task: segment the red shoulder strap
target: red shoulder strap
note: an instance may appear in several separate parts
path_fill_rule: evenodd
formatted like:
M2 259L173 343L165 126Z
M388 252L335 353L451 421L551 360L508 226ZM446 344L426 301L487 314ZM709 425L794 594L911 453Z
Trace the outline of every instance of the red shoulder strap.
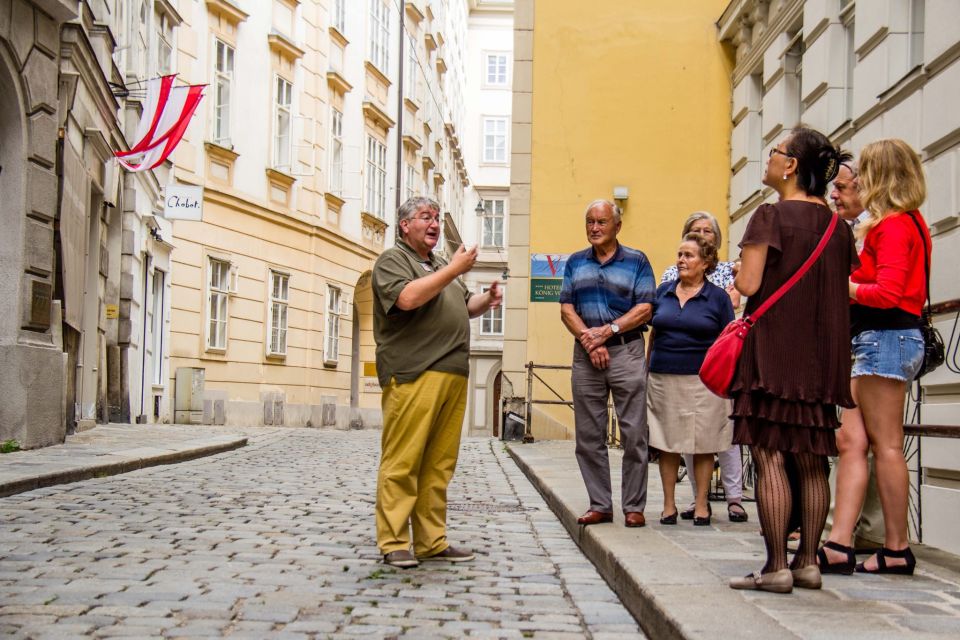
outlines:
M753 322L757 320L775 303L793 287L805 274L817 260L822 253L831 237L838 223L839 215L833 214L829 224L818 244L811 254L807 259L788 281L784 284L757 308L755 312L749 316L749 320Z

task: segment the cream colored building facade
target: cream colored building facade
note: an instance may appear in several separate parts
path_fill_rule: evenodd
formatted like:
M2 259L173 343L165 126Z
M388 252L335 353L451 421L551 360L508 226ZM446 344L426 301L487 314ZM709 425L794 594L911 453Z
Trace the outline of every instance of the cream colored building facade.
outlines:
M381 425L380 395L375 376L370 271L376 256L394 243L396 204L410 195L430 194L442 203L448 240L463 221L463 187L468 181L460 145L467 2L419 0L402 3L391 0L179 0L182 21L175 70L189 83L208 83L207 96L175 155L175 184L202 187L202 221L178 220L173 223L174 258L171 272L170 355L166 384L183 391L168 412L167 420L233 424L365 427Z
M510 152L509 141L512 101L513 0L471 0L467 38L466 111L464 130L465 160L472 182L464 191L466 221L462 230L464 242L478 247L478 260L474 268L463 277L469 288L480 294L496 279L504 287L509 285L507 266L507 241L509 237L510 197ZM502 360L504 325L504 307L489 311L471 322L471 368L464 435L501 435Z
M736 247L752 211L759 203L776 198L759 180L767 153L797 121L818 129L855 154L869 141L892 137L902 138L921 154L928 181L928 198L922 209L933 237L932 302L941 308L960 297L956 275L960 270L960 112L950 106L960 102L960 4L952 0L773 0L737 0L729 4L718 20L719 39L737 52L732 77L733 95L730 170L730 248ZM960 440L921 438L918 456L910 464L921 467L919 511L914 527L922 522L923 542L960 553L960 539L955 534L960 523ZM920 421L929 424L960 425L960 373L954 356L953 370L945 365L924 379ZM956 339L957 307L935 317L944 339ZM949 349L956 354L956 342Z

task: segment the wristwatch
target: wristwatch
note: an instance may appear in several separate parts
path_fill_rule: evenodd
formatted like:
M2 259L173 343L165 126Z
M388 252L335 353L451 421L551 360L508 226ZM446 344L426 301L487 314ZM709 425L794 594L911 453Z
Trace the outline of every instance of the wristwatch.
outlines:
M609 325L613 335L618 335L620 331L620 326L615 322L610 322Z

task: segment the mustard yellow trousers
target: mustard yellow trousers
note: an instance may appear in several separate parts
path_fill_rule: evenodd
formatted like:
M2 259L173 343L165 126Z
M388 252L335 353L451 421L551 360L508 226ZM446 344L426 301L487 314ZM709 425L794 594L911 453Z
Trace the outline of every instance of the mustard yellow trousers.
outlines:
M376 513L377 544L383 554L410 549L410 528L412 524L414 553L418 556L430 556L449 547L446 536L447 488L456 468L467 393L467 378L456 374L426 371L413 382L398 385L394 379L383 389L382 402L384 422L377 490Z

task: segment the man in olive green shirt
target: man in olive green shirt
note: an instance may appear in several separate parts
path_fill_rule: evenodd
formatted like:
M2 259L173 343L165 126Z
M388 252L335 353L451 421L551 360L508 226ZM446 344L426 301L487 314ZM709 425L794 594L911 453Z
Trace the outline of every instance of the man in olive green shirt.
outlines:
M418 565L418 559L436 559L457 562L474 559L471 552L451 547L446 537L446 492L456 465L466 402L469 348L469 320L500 304L503 296L496 281L484 294L471 295L459 277L471 269L477 258L477 249L460 247L448 262L432 253L440 237L440 205L432 199L417 197L408 199L398 210L399 238L396 246L382 253L373 269L374 317L377 374L383 391L382 404L384 419L376 507L377 542L387 564L404 568ZM410 553L412 524L414 553Z

